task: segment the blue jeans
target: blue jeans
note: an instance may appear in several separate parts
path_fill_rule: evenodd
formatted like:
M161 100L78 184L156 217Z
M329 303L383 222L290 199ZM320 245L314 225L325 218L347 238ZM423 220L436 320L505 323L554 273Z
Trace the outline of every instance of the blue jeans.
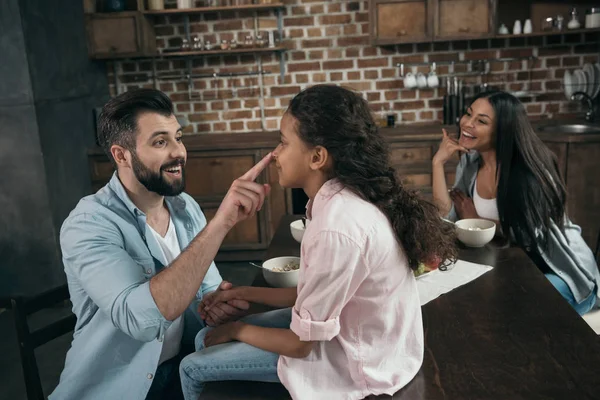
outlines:
M238 380L268 382L280 382L277 373L278 355L241 342L230 342L206 348L204 346L204 336L213 328L207 327L198 332L195 342L196 352L189 355L183 359L180 365L180 375L182 388L185 400L197 400L204 388L206 382L233 380ZM246 323L258 326L276 328L289 328L291 321L291 307L248 316L241 320Z
M562 296L575 310L579 315L583 315L592 310L595 304L596 300L596 295L595 291L591 293L589 297L581 302L582 303L577 303L571 291L565 282L560 277L555 274L551 273L546 273L545 276L550 282L559 292Z

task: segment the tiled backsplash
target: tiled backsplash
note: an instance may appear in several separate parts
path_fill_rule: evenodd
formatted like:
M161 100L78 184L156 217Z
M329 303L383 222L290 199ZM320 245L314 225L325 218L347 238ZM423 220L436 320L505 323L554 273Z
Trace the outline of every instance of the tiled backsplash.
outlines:
M279 60L276 54L228 56L197 58L192 61L193 73L234 72L257 70L257 59L261 60L263 69L272 72L263 76L262 86L258 77L212 78L194 79L191 100L189 96L187 80L158 81L158 88L169 94L175 105L178 114L187 116L192 125L190 130L199 133L237 132L278 129L279 119L293 95L307 86L326 82L349 86L365 94L375 112L392 110L400 124L442 121L442 99L446 89L405 89L397 63L469 60L535 56L535 61L494 62L490 64L491 72L488 76L463 78L466 84L485 82L509 91L527 91L533 95L521 98L533 118L550 118L581 113L581 104L568 101L563 93L562 80L565 70L579 68L586 62L598 62L600 51L600 35L596 32L539 37L522 37L499 39L400 45L389 47L373 47L369 45L368 26L368 1L341 1L283 0L287 7L283 11L284 38L282 44L290 50L285 53L286 73L282 82L279 76ZM220 43L221 39L243 41L246 35L253 33L254 21L252 12L237 13L229 12L218 14L190 15L191 34L199 36L203 42ZM146 77L152 73L152 65L148 60L119 62L120 91L135 87L153 87L153 81ZM178 47L185 33L182 16L159 16L155 21L159 48ZM157 61L157 72L185 76L186 59ZM278 28L274 11L260 11L258 23L259 30L265 32ZM261 85L264 96L264 127L261 116ZM450 66L438 65L437 74L445 74ZM465 71L466 65L456 64L455 72ZM113 82L114 63L109 69L109 81ZM429 72L429 67L420 66L415 71ZM111 93L116 90L111 82ZM174 1L166 1L168 7Z

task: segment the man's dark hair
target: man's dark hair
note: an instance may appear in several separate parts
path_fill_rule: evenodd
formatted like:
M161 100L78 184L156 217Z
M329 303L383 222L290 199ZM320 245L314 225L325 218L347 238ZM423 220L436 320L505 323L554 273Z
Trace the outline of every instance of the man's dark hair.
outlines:
M100 114L98 122L98 142L116 168L115 162L110 151L111 146L116 144L125 148L131 151L135 151L135 143L137 127L137 120L140 114L146 112L152 112L157 113L166 117L173 115L173 104L167 95L160 91L155 89L134 89L113 98L105 104Z

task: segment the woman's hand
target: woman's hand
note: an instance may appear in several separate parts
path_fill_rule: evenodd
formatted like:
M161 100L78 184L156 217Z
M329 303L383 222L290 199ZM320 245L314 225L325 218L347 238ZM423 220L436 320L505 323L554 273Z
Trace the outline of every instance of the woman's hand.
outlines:
M465 194L459 189L452 189L450 192L450 197L454 204L457 214L460 219L473 218L479 218L472 199Z
M437 152L436 153L433 158L433 164L443 165L457 152L462 152L466 153L470 150L458 144L458 141L450 137L445 129L442 129L443 133L443 137Z
M204 343L205 347L209 347L237 340L238 333L244 324L238 321L233 322L229 322L213 329L209 331L206 335L204 339Z

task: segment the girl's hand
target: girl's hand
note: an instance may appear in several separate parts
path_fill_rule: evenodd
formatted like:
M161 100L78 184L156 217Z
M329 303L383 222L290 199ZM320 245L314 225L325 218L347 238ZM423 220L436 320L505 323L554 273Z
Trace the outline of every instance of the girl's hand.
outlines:
M215 307L218 303L224 303L236 306L240 303L249 304L242 297L242 292L241 287L232 287L227 290L220 290L213 292L210 296L206 296L202 301L200 305L200 309L205 312L209 311ZM247 305L244 309L248 309Z
M242 327L244 323L237 321L227 323L213 329L207 333L205 337L204 342L205 347L209 347L224 343L230 342L236 339L238 335L239 331Z
M475 218L479 218L472 199L464 194L461 190L457 189L452 189L450 192L450 197L454 204L457 214L460 219Z
M445 129L442 129L443 133L443 137L437 152L436 153L433 158L433 163L436 164L443 165L457 152L461 152L468 153L468 149L458 144L458 141L450 137Z

